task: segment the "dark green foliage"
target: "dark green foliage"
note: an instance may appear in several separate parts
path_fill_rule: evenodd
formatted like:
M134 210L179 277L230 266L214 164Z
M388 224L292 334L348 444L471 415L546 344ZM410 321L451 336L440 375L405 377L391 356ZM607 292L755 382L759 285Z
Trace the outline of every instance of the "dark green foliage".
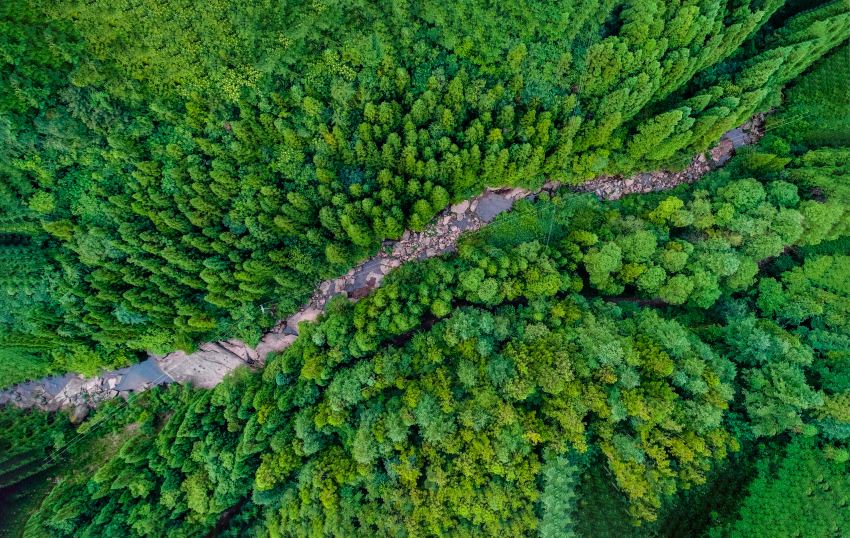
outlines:
M799 83L786 91L785 102L782 112L770 118L768 126L775 129L787 139L797 144L810 146L814 145L845 146L850 145L850 93L847 88L847 80L850 80L850 45L838 49L816 65L812 72L800 79Z
M728 459L713 467L707 477L706 483L686 490L682 490L667 499L661 511L658 522L648 527L645 535L674 538L689 536L701 536L720 519L733 518L743 499L743 495L748 484L756 474L755 464L764 451L773 449L772 445L764 445L754 446L750 445L743 446L741 451L731 454Z
M634 538L653 537L653 525L645 522L637 527L628 511L628 503L619 490L615 482L602 465L591 465L582 475L577 490L578 501L575 516L576 535L581 537L618 538Z
M73 438L73 428L65 416L60 414L50 415L46 413L20 410L10 406L0 409L0 521L4 522L0 528L0 536L18 536L22 532L27 520L36 509L51 487L51 472L56 470L56 463L53 459L60 451L61 447Z
M2 457L0 464L0 489L4 489L39 473L55 464L51 456L72 438L72 426L63 414L49 414L35 411L21 410L11 406L3 406L2 411L2 439L0 439L0 453Z
M239 477L238 461L219 461L217 455L229 455L227 430L236 424L235 417L208 411L229 402L227 392L239 384L239 380L221 385L214 395L209 392L197 392L179 387L151 390L132 400L128 406L121 400L106 403L87 421L56 443L58 468L54 472L63 477L43 500L42 505L56 510L41 510L28 520L24 536L64 535L89 536L118 533L125 535L162 535L177 527L175 519L191 507L196 515L182 526L179 536L202 536L218 524L221 535L240 535L235 530L248 524L254 506L244 500L244 486L237 481L220 487L214 494L206 490L209 480L206 473ZM219 430L205 453L194 441L215 429ZM230 509L228 518L221 517L224 509Z

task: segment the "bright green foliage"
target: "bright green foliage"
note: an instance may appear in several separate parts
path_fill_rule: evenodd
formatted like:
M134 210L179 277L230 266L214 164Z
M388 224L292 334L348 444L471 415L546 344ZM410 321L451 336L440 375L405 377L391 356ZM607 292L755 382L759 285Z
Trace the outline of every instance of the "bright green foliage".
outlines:
M736 55L714 69L701 73L696 84L689 85L688 97L679 101L669 99L670 109L658 110L655 116L647 119L637 126L637 136L633 137L627 148L627 155L612 154L611 161L618 163L629 163L633 159L641 156L650 161L654 159L665 160L683 150L687 156L694 151L701 151L726 131L742 123L753 113L777 103L779 96L776 88L799 75L816 59L847 37L847 30L850 26L850 13L845 1L838 0L824 3L780 23L781 27L768 27L763 34L758 34L744 46L748 49L754 48L758 53ZM728 27L729 34L741 32L744 37L751 31L743 19ZM777 8L783 2L765 2L762 7L769 11Z
M240 370L211 391L175 387L105 404L77 428L60 416L0 409L0 494L23 536L571 536L583 532L643 535L693 527L674 523L683 490L724 493L716 466L736 450L767 454L731 484L747 498L726 503L713 531L718 536L839 536L847 534L847 463L850 458L850 256L850 190L847 148L803 148L816 137L779 132L694 186L609 203L565 191L523 203L458 244L458 253L402 266L356 304L338 297L317 322L303 325L295 342L258 373ZM573 182L596 175L675 165L758 111L776 105L781 87L850 35L847 2L591 0L580 2L308 2L70 2L11 2L0 7L0 72L8 83L0 91L0 264L0 384L18 380L46 368L91 372L144 350L164 351L227 335L255 341L264 327L301 304L317 280L341 273L405 229L421 229L445 206L494 185L540 186L545 178ZM832 57L788 93L792 108L809 106ZM44 456L64 455L58 466Z
M0 385L7 386L19 382L40 377L46 372L50 370L49 358L42 354L33 353L30 349L22 348L4 347L0 352Z
M724 340L728 348L728 354L741 368L742 394L747 415L747 426L755 437L773 436L788 431L801 432L804 425L804 416L824 405L824 395L810 386L805 374L807 369L811 367L814 359L811 349L803 344L798 338L770 322L749 317L742 319L731 319L725 330Z
M352 361L358 334L354 306L340 304L322 324L309 327L296 343L266 368L261 385L257 376L242 377L179 403L153 441L131 440L88 481L88 495L81 495L81 484L67 483L54 489L45 506L67 506L61 512L44 512L33 523L55 535L85 535L92 532L164 532L164 526L178 525L191 533L212 527L221 513L247 495L256 476L254 502L269 506L263 525L290 533L306 528L333 535L380 535L429 529L428 533L525 535L537 528L538 480L547 480L541 511L569 512L569 491L544 456L598 444L638 517L651 518L662 497L682 485L701 481L709 462L736 444L720 426L734 370L684 328L649 311L626 316L611 307L574 298L535 301L527 307L505 307L493 313L475 308L460 309L402 346L384 347ZM376 295L356 306L382 300Z
M57 276L50 260L45 236L31 228L25 218L17 222L4 222L0 216L0 265L3 269L0 279L0 386L6 386L16 382L41 376L52 369L49 352L61 344L63 338L55 331L61 319L52 292L52 282ZM68 339L62 345L68 345L73 339Z
M810 331L829 331L839 333L850 334L850 267L850 256L822 256L807 259L803 265L781 275L781 282L771 279L763 280L760 285L759 307L764 314L774 318L783 323L794 326L806 325Z
M456 254L405 265L387 276L376 291L354 303L337 298L318 322L302 325L298 339L259 373L240 372L211 391L173 391L166 414L153 407L144 416L144 436L129 439L93 473L74 476L56 487L29 524L31 535L206 535L218 527L234 535L563 535L593 527L586 520L597 505L576 502L576 492L589 491L582 470L596 464L620 497L612 501L649 530L673 526L668 502L677 491L707 483L713 464L752 440L818 434L818 443L844 443L850 436L846 342L847 256L812 254L797 245L807 221L799 207L847 206L840 187L813 192L808 183L823 174L800 175L820 156L808 154L777 167L751 171L752 155L741 155L728 168L695 185L609 204L571 192L523 204L460 243ZM836 444L827 450L837 464L847 450ZM609 292L614 303L579 295ZM780 147L774 142L753 150L766 155ZM825 237L842 234L832 226Z
M807 153L795 160L784 158L788 166L767 172L751 170L753 152L746 154L732 166L733 170L714 173L694 188L676 190L669 193L630 198L616 204L603 203L589 197L557 196L550 201L530 206L519 204L515 210L479 234L480 239L503 243L519 233L514 229L520 224L526 232L518 237L524 241L534 238L548 243L551 257L560 271L577 269L587 274L587 284L601 294L635 296L670 304L709 308L721 298L724 290L735 291L746 289L754 283L760 263L796 245L813 245L848 235L847 209L850 205L850 194L843 182L846 172L839 163L846 150L819 150ZM466 249L481 248L481 241L472 237ZM747 178L748 174L758 175L760 179Z
M750 484L738 515L739 519L725 526L712 529L708 536L715 537L767 538L786 537L821 537L844 536L850 533L850 511L847 506L850 495L850 474L846 461L837 461L830 455L835 453L831 446L820 447L810 439L798 438L789 445L785 454L777 458L765 458L759 462L758 475Z
M805 260L804 264L780 274L778 279L768 278L760 281L757 305L763 316L772 318L795 332L796 337L812 350L815 360L810 369L813 374L806 377L816 379L824 392L821 403L813 415L814 423L826 437L844 440L850 438L850 416L846 406L850 397L850 324L850 256L817 256ZM797 385L805 384L805 379L797 373ZM803 360L801 364L811 364L810 360ZM788 389L792 384L788 383L783 386ZM794 354L788 354L793 361Z
M835 240L850 234L850 217L847 207L850 202L850 148L822 148L805 153L794 167L788 171L788 177L801 188L808 190L810 196L830 198L822 207L810 203L803 205L803 212L808 222L803 244L816 245L822 242Z
M48 235L32 244L47 249L51 268L42 272L46 305L1 308L16 312L16 339L62 335L51 343L55 368L81 363L77 356L87 352L118 364L134 353L189 348L199 341L236 336L252 343L278 318L302 305L320 279L340 274L407 228L422 229L446 204L476 194L486 186L540 186L546 178L574 183L604 172L619 173L674 164L715 142L720 134L768 105L783 84L850 34L844 3L833 1L811 12L771 19L770 37L757 33L783 1L614 1L404 2L199 2L193 0L28 2L12 0L2 13L8 52L1 65L17 90L0 101L0 168L15 180L14 213L28 213L28 226ZM711 302L711 275L690 285L672 275L668 284L653 267L641 281L647 289L662 290L666 300ZM594 282L614 294L619 290L610 245L594 266ZM738 47L754 34L765 42L757 55ZM744 262L734 278L744 287L753 265ZM30 20L45 20L45 31L35 36ZM641 268L623 261L623 269L636 279ZM483 283L482 298L494 293L493 282Z
M679 482L699 481L704 463L733 443L719 427L720 415L730 394L727 382L732 370L680 327L643 312L628 322L617 322L616 312L594 312L573 299L551 303L538 301L534 308L502 310L495 317L479 310L460 311L400 349L388 349L349 365L333 366L359 333L348 334L326 350L313 343L330 340L330 334L313 331L266 369L265 378L299 379L287 392L313 392L318 398L311 407L280 411L310 418L309 431L300 430L296 420L293 440L276 456L289 462L301 455L300 467L311 461L335 461L339 470L359 468L360 473L336 475L335 484L322 492L309 483L287 484L287 473L278 472L276 483L285 490L281 526L321 525L327 532L370 524L383 533L391 529L442 528L453 534L479 531L521 534L520 528L533 528L533 479L540 471L540 449L562 451L570 445L584 451L588 442L599 443L621 487L632 499L636 516L651 518L660 493L673 490ZM367 506L354 506L345 491L391 480ZM303 499L321 495L333 498L320 517ZM674 376L677 363L694 365L692 376ZM688 395L685 407L674 394L674 388ZM531 414L524 406L537 401L542 405ZM410 507L401 499L421 499ZM318 381L329 388L309 389ZM592 420L589 432L582 422ZM418 477L429 477L423 485Z

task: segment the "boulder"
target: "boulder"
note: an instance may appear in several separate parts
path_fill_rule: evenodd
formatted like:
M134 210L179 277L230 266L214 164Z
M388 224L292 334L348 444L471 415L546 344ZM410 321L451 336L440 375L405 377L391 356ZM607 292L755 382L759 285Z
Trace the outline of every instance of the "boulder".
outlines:
M85 404L77 404L71 411L69 415L69 420L74 424L78 424L82 422L88 415L90 408Z
M258 345L256 351L259 362L265 362L269 354L273 352L279 352L287 348L297 337L295 334L271 333L267 333Z
M460 215L466 212L470 205L470 203L468 200L464 200L450 207L450 211L456 215Z

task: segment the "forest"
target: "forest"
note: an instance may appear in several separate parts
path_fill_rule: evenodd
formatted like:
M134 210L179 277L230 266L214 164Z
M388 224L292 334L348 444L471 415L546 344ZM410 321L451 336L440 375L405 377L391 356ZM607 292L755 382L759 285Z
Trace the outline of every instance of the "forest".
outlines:
M299 2L13 0L0 6L0 264L0 388L53 373L96 373L215 339L238 338L254 346L267 329L305 304L318 282L344 273L408 230L421 230L450 205L493 187L536 188L555 180L562 188L520 201L481 230L461 236L455 252L404 264L359 301L336 296L316 322L303 322L293 343L257 369L239 368L212 390L171 384L102 403L82 422L68 413L0 406L0 537L192 536L576 536L837 537L850 535L850 7L845 0L587 0L483 2ZM680 168L757 113L767 113L763 139L693 184L612 201L570 189L592 178Z

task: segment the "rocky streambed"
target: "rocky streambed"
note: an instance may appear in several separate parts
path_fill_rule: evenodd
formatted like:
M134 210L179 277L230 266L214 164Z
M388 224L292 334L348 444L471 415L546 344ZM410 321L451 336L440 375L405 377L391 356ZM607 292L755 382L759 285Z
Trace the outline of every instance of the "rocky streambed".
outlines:
M453 250L461 233L479 229L499 214L509 210L518 199L535 197L543 191L554 191L561 186L556 182L549 182L536 192L519 188L489 189L477 197L457 203L441 213L423 232L406 231L400 240L385 242L380 253L365 261L338 278L322 282L304 307L279 323L263 336L259 344L253 348L238 340L205 343L192 353L178 351L162 356L152 355L145 361L91 378L70 374L18 384L0 392L0 403L51 410L73 408L72 417L82 419L89 408L105 400L145 390L155 385L177 382L204 388L214 387L230 372L241 366L255 367L263 364L270 353L282 351L296 339L300 322L316 320L332 297L342 293L352 300L360 299L377 287L386 275L395 268L410 261L435 256ZM654 192L696 181L708 172L725 164L739 147L757 142L764 133L764 114L758 114L742 126L726 133L714 148L697 156L681 172L661 171L641 173L627 177L601 176L572 188L578 192L591 192L604 199L614 200L628 194Z

